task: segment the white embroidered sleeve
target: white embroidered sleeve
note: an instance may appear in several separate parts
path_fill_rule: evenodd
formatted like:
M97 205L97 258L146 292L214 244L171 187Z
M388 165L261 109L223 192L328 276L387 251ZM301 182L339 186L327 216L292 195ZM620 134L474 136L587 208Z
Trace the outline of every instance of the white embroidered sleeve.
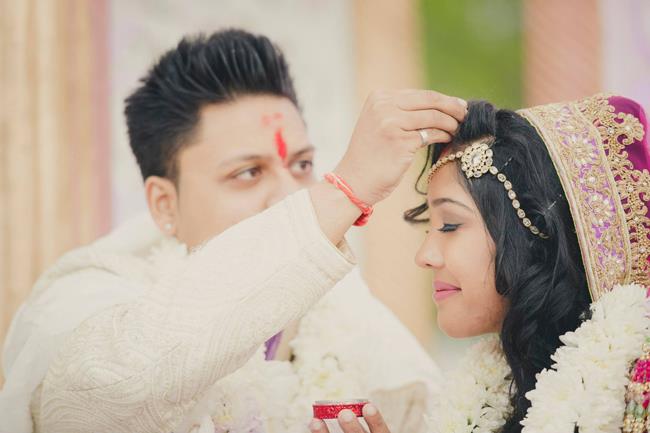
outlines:
M37 422L38 429L49 433L100 432L171 432L193 405L210 386L242 365L266 339L300 316L353 267L352 258L334 246L321 232L307 191L300 191L268 210L233 227L212 240L178 267L170 266L157 285L136 302L123 304L105 310L82 323L62 347L49 369L42 386L40 418Z

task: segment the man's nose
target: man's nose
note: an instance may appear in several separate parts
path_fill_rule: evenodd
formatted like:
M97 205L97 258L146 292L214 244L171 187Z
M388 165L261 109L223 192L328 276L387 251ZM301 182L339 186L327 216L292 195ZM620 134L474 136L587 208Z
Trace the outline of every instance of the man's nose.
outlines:
M283 170L276 176L276 180L269 194L269 198L267 203L267 207L270 207L282 200L289 195L301 189L303 187L288 170Z

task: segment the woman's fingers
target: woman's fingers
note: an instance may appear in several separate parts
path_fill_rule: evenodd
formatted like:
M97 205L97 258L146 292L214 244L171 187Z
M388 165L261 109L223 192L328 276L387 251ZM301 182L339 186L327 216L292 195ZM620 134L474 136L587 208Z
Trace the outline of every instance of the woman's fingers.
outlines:
M322 420L315 418L314 418L309 425L309 428L312 433L329 433L329 431L326 425Z
M338 421L340 426L344 433L367 433L361 425L358 420L355 414L349 409L346 409L341 411L338 415Z
M458 121L462 121L467 113L467 102L459 98L449 96L430 90L411 90L404 91L398 96L397 103L399 108L407 111L436 109L450 115Z
M363 414L364 418L370 429L370 433L390 433L388 428L381 415L375 406L371 404L366 404L363 408Z
M371 404L367 404L362 408L363 416L370 430L369 433L390 433L390 432L383 418L375 406ZM351 411L346 409L342 411L338 414L338 421L341 428L344 433L368 433L359 422L355 414ZM314 418L310 424L309 428L312 433L329 433L327 426L322 420Z

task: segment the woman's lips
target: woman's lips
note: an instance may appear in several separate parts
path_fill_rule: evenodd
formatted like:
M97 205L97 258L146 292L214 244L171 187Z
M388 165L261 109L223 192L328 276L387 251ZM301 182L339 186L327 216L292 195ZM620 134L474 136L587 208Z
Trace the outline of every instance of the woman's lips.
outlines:
M434 301L439 302L447 298L456 294L462 290L457 287L447 283L439 281L434 281L434 288L435 290L433 295Z

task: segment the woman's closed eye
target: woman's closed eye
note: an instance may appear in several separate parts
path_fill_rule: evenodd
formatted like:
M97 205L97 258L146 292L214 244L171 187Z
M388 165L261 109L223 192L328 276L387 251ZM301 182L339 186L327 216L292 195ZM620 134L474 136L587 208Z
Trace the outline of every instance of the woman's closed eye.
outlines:
M462 225L463 224L452 224L444 223L442 227L438 229L437 230L441 232L452 232Z

